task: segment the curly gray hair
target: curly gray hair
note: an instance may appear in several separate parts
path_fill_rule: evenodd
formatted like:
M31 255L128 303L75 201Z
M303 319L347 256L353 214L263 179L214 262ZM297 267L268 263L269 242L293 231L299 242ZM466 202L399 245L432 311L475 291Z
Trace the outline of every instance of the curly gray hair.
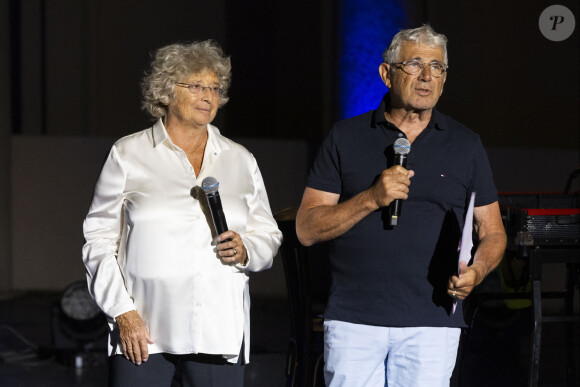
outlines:
M174 88L175 83L192 74L198 74L205 70L213 71L218 78L220 90L219 108L228 102L227 92L231 82L231 63L229 57L225 57L221 48L216 42L210 39L205 41L188 43L179 43L168 45L157 50L154 56L149 69L146 73L141 85L142 95L143 95L142 108L155 118L164 117L167 113L167 106L175 99Z
M390 64L398 62L400 60L399 55L402 44L406 42L422 43L434 47L438 46L443 49L444 57L444 64L448 66L447 44L447 40L446 36L435 32L431 26L427 24L417 28L402 30L394 36L388 47L383 54L383 61Z

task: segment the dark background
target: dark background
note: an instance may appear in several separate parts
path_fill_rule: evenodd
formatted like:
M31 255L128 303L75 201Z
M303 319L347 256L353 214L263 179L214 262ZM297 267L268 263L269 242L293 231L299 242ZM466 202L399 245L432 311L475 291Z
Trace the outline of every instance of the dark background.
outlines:
M0 0L0 288L5 289L60 289L85 273L79 258L82 242L81 224L90 203L92 189L102 162L114 139L148 127L152 122L140 108L140 83L153 51L161 46L178 41L216 39L232 59L233 73L230 102L220 110L214 123L228 136L246 146L257 158L265 180L273 211L299 205L310 161L324 135L341 113L340 99L342 70L339 65L351 15L344 12L346 1L257 1L41 0ZM552 1L493 0L484 2L370 0L350 3L349 13L360 4L371 9L390 6L402 11L401 28L414 27L426 22L448 37L450 71L438 108L478 132L486 145L499 191L562 191L568 174L579 164L579 70L578 29L564 42L549 41L538 29L538 16ZM265 292L285 292L279 264L271 272L258 278L273 278L263 287ZM376 69L392 36L384 36L376 55ZM578 16L578 1L558 1ZM369 28L380 28L383 21L370 14ZM383 87L374 69L367 82ZM365 109L376 108L377 100ZM261 279L253 287L258 291Z
M218 124L230 136L320 140L338 116L339 70L343 24L349 22L348 15L342 15L342 1L245 1L124 1L28 0L9 2L10 22L10 77L12 132L16 134L32 134L118 137L146 127L149 119L139 108L139 84L153 51L161 46L177 41L216 39L232 59L233 77L230 103L221 110ZM450 72L439 108L479 132L488 146L541 147L577 149L579 142L579 109L578 32L563 42L551 42L540 33L537 21L542 10L554 2L548 1L523 2L514 0L477 2L447 1L392 1L366 1L366 4L404 8L407 28L427 22L449 38ZM578 10L578 1L560 1L576 14ZM388 46L391 36L384 36L382 47ZM381 52L377 52L377 69ZM380 85L378 74L372 75Z
M311 158L334 121L343 115L345 72L340 63L353 63L353 47L346 44L354 13L369 10L367 27L372 30L395 30L419 26L426 21L449 38L449 75L438 108L479 133L488 153L499 191L561 192L571 171L580 166L579 2L575 0L495 0L481 1L407 0L326 0L310 1L164 0L0 0L0 295L3 323L37 334L26 337L46 342L50 325L47 305L70 283L84 279L82 225L103 160L115 139L148 127L152 122L140 108L139 84L153 52L157 48L178 41L216 39L232 59L233 79L229 103L219 111L214 123L227 136L247 147L258 159L274 212L299 204ZM284 275L280 257L275 258L273 269L252 275L252 327L263 334L253 336L253 363L263 379L271 373L281 378L287 342L288 315ZM513 330L499 329L470 342L486 353L473 352L479 385L497 385L496 375L505 382L507 375L525 375L526 365L515 370L482 365L480 355L511 367L513 362L525 363L527 356L513 352L527 346L506 341L529 341L529 319L522 318L524 328L514 323ZM576 30L566 41L554 42L545 38L537 27L540 13L552 4L566 5L576 17ZM547 385L561 385L564 364L562 349L572 336L558 326L551 331L546 326L542 361L551 361L552 369L543 364L541 374ZM372 42L361 41L359 55L376 59L366 79L354 81L366 87L383 87L376 69L393 34L385 32L375 53L363 52ZM560 290L565 278L560 267L543 272L542 290ZM22 375L48 385L44 374L21 368ZM275 363L260 360L259 353L274 350ZM546 309L560 311L562 305L545 302ZM95 385L105 376L96 374ZM571 189L580 189L578 178ZM377 100L364 109L376 108Z

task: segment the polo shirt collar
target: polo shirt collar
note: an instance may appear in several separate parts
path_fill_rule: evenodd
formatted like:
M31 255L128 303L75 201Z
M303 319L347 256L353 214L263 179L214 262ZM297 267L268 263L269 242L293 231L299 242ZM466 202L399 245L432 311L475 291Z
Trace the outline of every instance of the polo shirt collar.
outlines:
M381 125L388 127L394 125L387 121L384 114L387 107L390 103L390 98L388 92L383 98L378 108L374 112L372 118L372 127L376 128ZM444 130L448 127L446 117L442 114L434 107L430 121L427 127L433 127L439 130Z

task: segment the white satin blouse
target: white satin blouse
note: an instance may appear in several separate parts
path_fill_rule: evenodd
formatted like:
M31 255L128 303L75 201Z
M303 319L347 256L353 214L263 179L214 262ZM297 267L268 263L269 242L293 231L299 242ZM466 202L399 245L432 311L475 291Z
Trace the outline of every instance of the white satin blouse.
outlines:
M243 339L245 343L244 361L249 361L250 315L248 272L269 269L283 238L272 216L263 180L255 159L244 147L222 136L216 127L208 124L208 138L201 171L197 177L183 150L172 143L160 119L150 128L120 139L112 148L97 182L92 203L84 224L83 260L86 267L89 290L97 303L109 318L111 329L109 355L122 353L114 317L135 309L145 322L155 343L149 345L149 353L189 354L194 353L219 354L236 363ZM220 182L219 191L229 230L239 233L247 250L249 259L245 266L223 264L218 257L215 247L213 226L205 197L199 186L204 178L214 176Z

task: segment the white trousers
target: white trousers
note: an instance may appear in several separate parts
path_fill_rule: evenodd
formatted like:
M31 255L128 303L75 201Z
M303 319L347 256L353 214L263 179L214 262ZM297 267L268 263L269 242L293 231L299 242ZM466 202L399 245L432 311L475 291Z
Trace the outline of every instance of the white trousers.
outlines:
M373 387L448 387L455 364L461 328L416 327L402 328L371 326L331 320L324 322L324 354L325 366L324 373L326 385L330 387L348 386Z

